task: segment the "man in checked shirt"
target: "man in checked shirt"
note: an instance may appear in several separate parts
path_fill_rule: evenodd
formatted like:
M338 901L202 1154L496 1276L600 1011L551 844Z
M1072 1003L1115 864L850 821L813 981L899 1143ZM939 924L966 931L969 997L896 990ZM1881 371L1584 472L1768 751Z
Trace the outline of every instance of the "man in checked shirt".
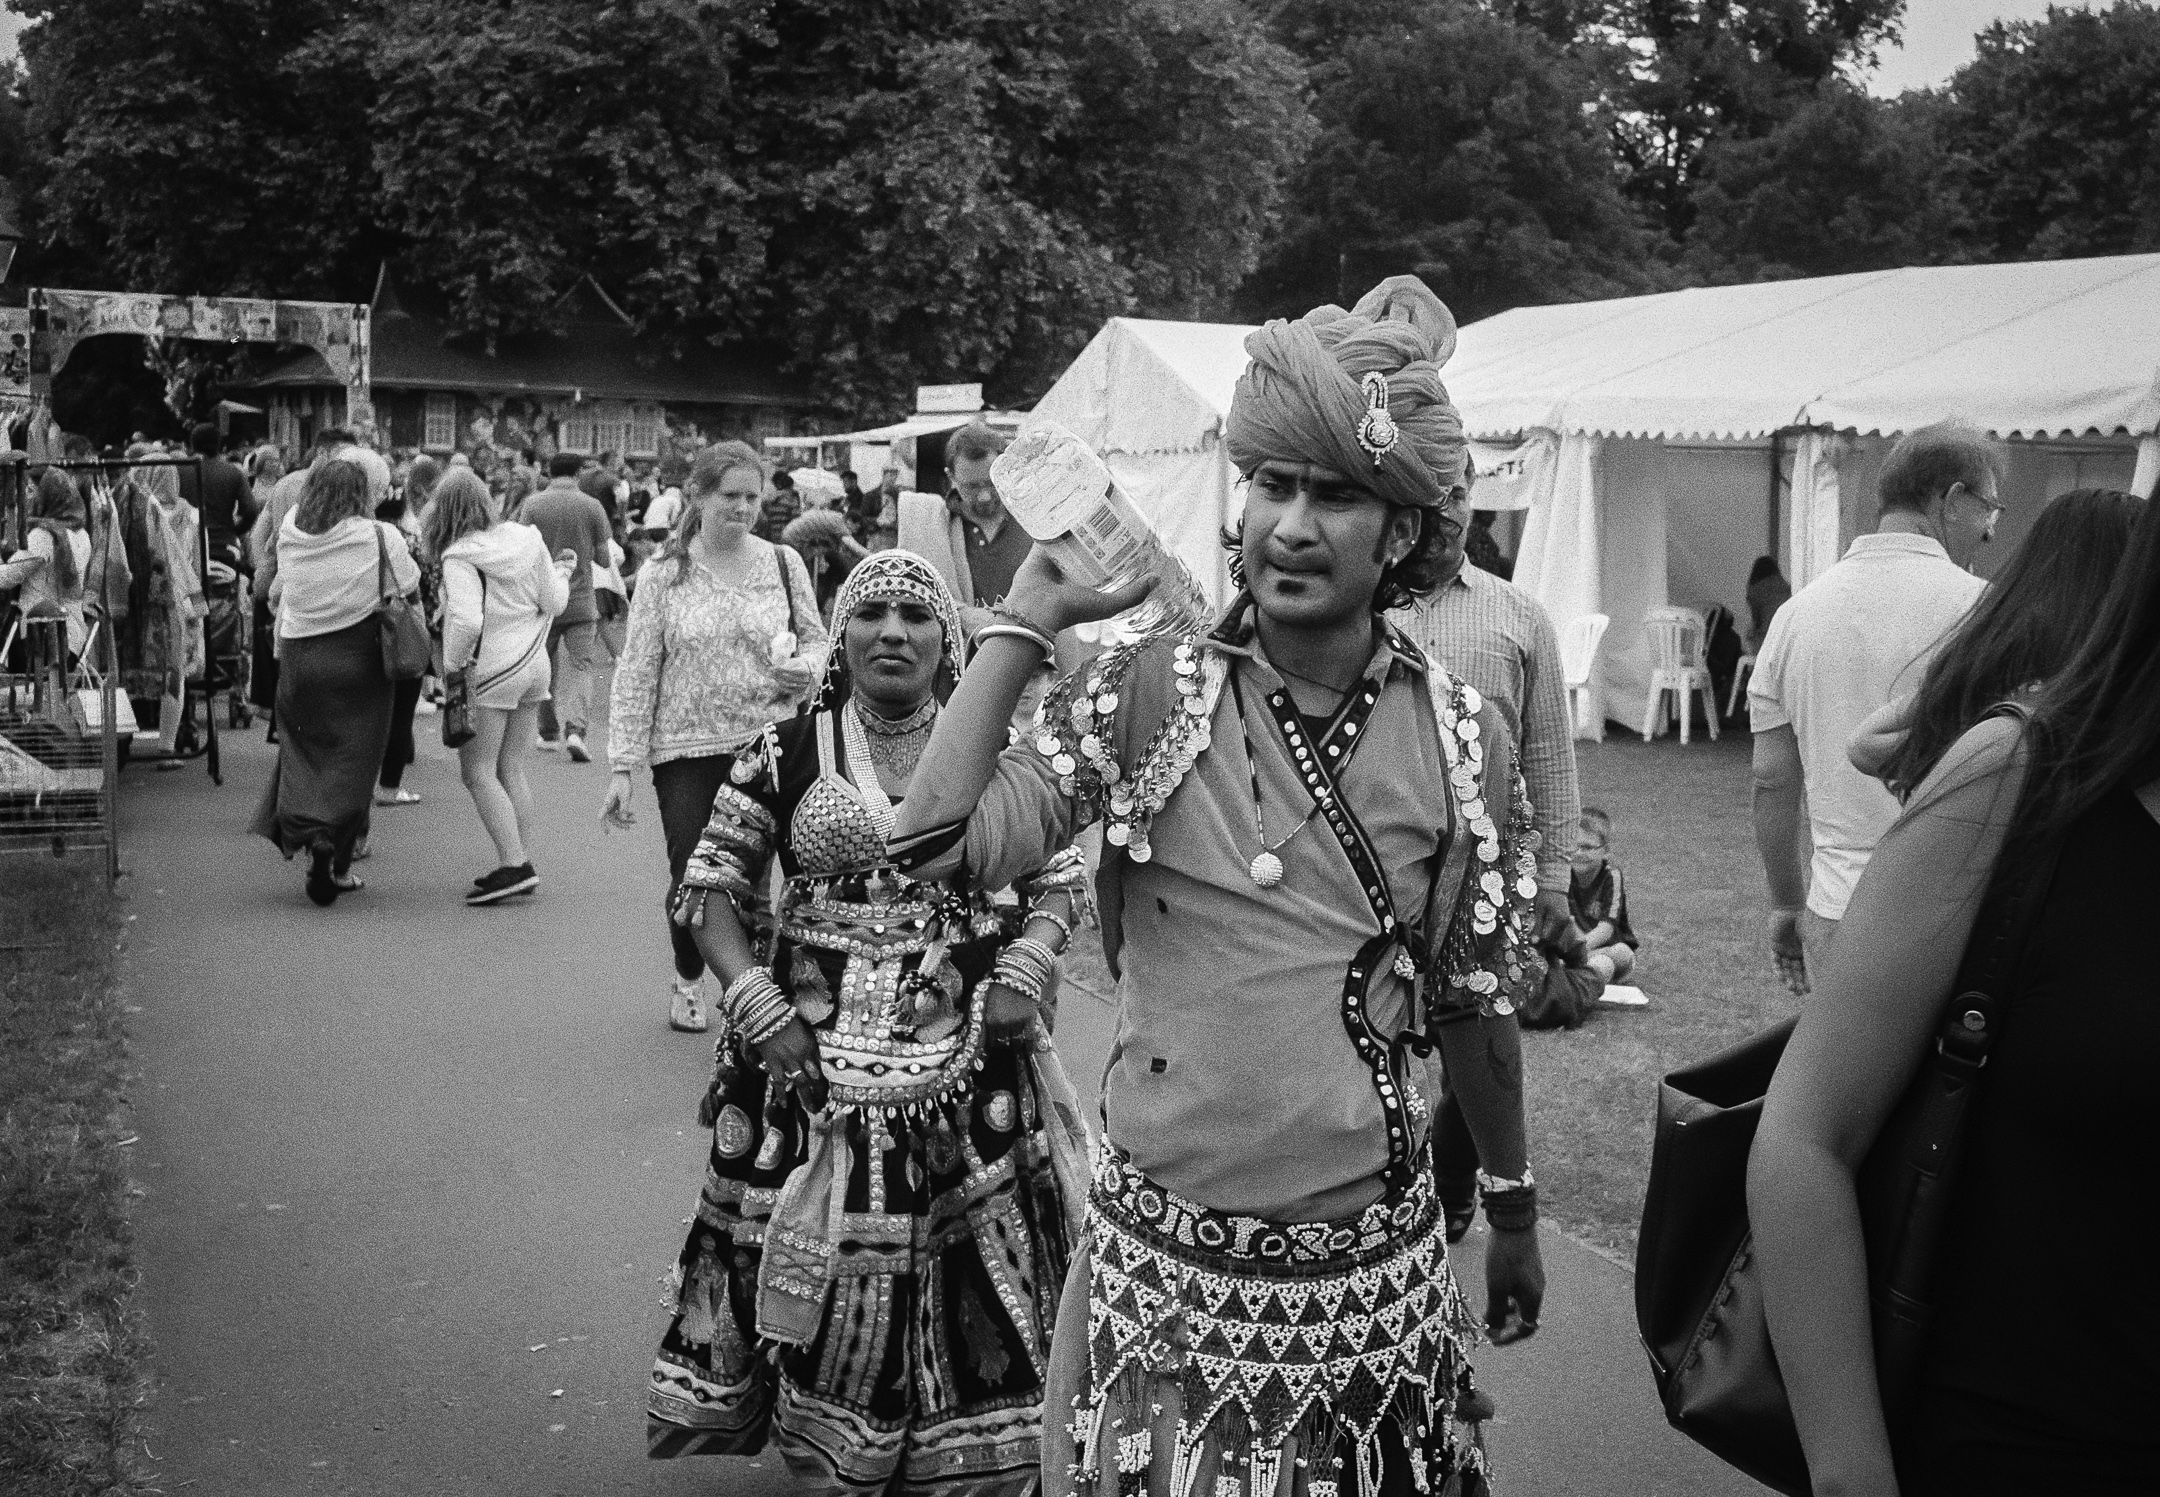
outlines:
M1519 763L1535 813L1539 887L1534 938L1541 949L1568 948L1580 942L1569 912L1570 857L1579 813L1578 777L1556 632L1543 607L1527 592L1467 561L1463 548L1472 515L1468 489L1457 486L1438 513L1439 527L1448 538L1441 583L1418 604L1390 615L1420 649L1477 690L1497 708L1519 744ZM1453 1096L1444 1098L1435 1118L1432 1146L1450 1242L1458 1241L1472 1223L1476 1200L1478 1152Z

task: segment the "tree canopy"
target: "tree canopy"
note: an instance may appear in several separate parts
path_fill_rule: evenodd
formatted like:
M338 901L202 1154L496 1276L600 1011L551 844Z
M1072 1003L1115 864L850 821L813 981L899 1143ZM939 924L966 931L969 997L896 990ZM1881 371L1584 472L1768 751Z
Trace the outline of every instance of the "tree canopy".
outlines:
M917 382L976 376L1017 399L1111 314L1219 315L1252 265L1310 129L1298 66L1237 0L784 0L762 6L669 0L9 0L37 22L24 39L39 274L59 281L183 292L365 299L386 256L447 297L461 325L485 335L544 325L565 286L591 272L631 314L672 339L776 340L840 407L888 404Z
M1312 152L1293 181L1285 220L1242 299L1251 316L1293 314L1322 301L1349 300L1388 273L1418 273L1466 320L1527 302L1618 295L1654 287L1648 232L1625 195L1604 135L1609 121L1594 71L1545 36L1465 0L1367 0L1363 5L1287 6L1277 17L1278 34L1308 52L1320 130Z
M1988 29L1975 60L1941 88L1883 101L1863 92L1860 69L1899 33L1901 0L598 0L6 0L32 21L0 129L0 169L17 177L31 234L19 280L192 293L366 299L386 259L481 338L547 325L567 287L591 273L640 324L678 345L751 339L775 347L842 411L884 413L915 383L982 378L993 401L1030 400L1107 316L1250 317L1298 312L1404 270L1424 275L1466 320L1517 305L1697 284L1949 261L2114 253L2160 247L2160 10L2133 0Z

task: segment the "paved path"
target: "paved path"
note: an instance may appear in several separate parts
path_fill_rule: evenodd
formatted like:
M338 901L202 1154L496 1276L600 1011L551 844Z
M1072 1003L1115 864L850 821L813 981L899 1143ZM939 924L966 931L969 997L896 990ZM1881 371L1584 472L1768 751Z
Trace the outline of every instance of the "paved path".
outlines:
M678 1248L704 1157L693 1114L709 1067L709 1044L664 1026L663 863L647 785L637 832L603 837L595 818L605 770L543 755L537 762L539 897L477 912L458 902L465 884L493 862L450 755L428 743L408 781L426 803L378 813L367 890L321 912L304 900L301 870L241 830L272 762L257 730L227 738L223 789L200 773L126 772L122 827L131 925L126 960L138 1066L140 1245L159 1390L149 1443L167 1494L643 1493L775 1497L789 1489L777 1461L646 1460L640 1399L652 1346L665 1318L657 1281ZM1540 1337L1479 1359L1505 1414L1492 1439L1511 1492L1755 1493L1663 1427L1631 1332L1625 1272L1548 1235L1553 1294ZM1065 1042L1076 1077L1099 1072L1109 1011L1077 994L1065 1005Z

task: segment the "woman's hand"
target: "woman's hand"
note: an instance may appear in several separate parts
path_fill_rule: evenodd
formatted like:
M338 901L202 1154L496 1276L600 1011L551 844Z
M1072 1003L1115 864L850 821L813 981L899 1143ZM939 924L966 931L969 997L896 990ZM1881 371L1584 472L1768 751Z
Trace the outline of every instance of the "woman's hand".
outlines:
M616 770L611 773L600 817L605 829L626 829L635 825L637 819L631 809L632 779L629 770Z
M798 655L774 663L771 668L775 680L790 693L806 692L816 684L817 675L810 661Z
M814 1033L806 1022L798 1016L776 1034L756 1047L763 1067L777 1085L795 1092L811 1111L820 1111L826 1105L828 1093Z
M1109 618L1138 605L1154 591L1160 579L1153 575L1130 587L1114 592L1102 592L1068 577L1041 544L1035 545L1016 573L1005 606L1052 636L1074 625Z
M993 981L986 985L984 996L984 1027L986 1040L993 1044L1014 1044L1027 1037L1039 1016L1037 1005L1017 991L1002 983Z

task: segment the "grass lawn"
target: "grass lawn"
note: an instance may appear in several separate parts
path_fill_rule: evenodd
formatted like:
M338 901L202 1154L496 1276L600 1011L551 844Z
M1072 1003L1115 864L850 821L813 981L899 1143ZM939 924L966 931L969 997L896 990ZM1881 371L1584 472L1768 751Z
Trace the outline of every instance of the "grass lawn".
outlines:
M130 1297L135 1283L127 1215L127 1045L113 972L117 921L99 858L56 862L38 854L0 857L0 1489L14 1497L62 1497L135 1488L133 1423L141 1397L142 1331Z
M1684 749L1670 736L1646 745L1633 733L1577 745L1584 804L1605 808L1614 821L1614 857L1627 876L1631 920L1644 945L1634 979L1652 1001L1647 1010L1601 1010L1580 1030L1525 1033L1532 1151L1543 1207L1555 1223L1631 1261L1647 1172L1658 1077L1723 1048L1796 1010L1797 1003L1772 974L1764 933L1767 899L1749 813L1750 739L1730 732L1714 745L1699 737Z

